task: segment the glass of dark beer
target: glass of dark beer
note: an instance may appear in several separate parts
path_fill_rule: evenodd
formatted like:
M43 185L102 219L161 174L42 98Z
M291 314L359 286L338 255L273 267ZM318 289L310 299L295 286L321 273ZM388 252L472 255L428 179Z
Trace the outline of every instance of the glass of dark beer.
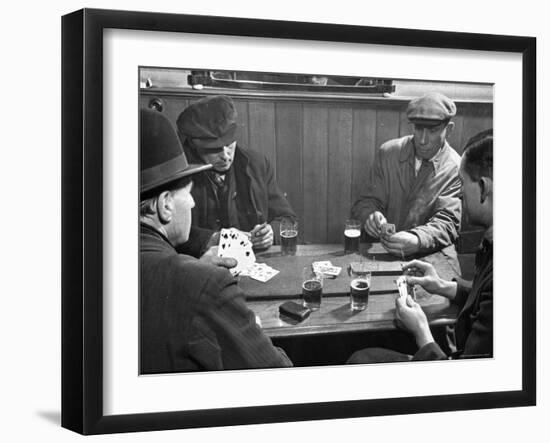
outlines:
M283 219L280 224L281 251L281 254L285 256L292 256L296 255L297 246L298 226L298 222L294 220L290 219Z
M344 249L346 253L352 253L359 252L360 241L361 231L361 223L357 220L348 220L345 222L344 235L345 240Z
M351 278L350 285L350 300L351 310L356 311L361 311L367 308L371 282L371 272L369 263L365 261L355 262L350 264L349 269L349 274Z
M308 308L313 311L319 310L321 304L323 284L323 274L314 272L311 266L303 268L302 275L302 298L303 306Z

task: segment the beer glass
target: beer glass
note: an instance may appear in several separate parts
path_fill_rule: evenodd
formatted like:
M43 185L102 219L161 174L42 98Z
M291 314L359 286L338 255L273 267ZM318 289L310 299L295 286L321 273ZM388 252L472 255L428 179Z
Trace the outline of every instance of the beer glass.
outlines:
M291 219L283 219L280 223L281 252L282 256L292 256L296 255L297 245L298 226L298 222Z
M315 311L319 309L321 304L323 284L323 274L314 272L311 266L303 268L302 275L302 298L303 306Z
M361 229L361 223L357 220L348 220L345 222L344 235L345 240L344 249L346 253L352 253L359 252L360 241Z
M351 310L356 311L361 311L367 308L371 282L371 275L370 264L366 261L362 260L362 261L350 263L348 270L349 275L351 279L350 282L350 300Z

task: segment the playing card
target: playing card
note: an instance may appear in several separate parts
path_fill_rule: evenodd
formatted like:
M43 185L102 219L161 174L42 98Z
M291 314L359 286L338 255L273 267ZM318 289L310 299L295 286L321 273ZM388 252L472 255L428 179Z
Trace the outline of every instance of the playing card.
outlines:
M220 240L218 248L218 255L221 257L230 257L237 260L237 266L231 269L231 273L234 275L239 274L244 270L251 266L256 261L252 248L252 244L246 235L236 229L231 228L229 229L222 229L220 233Z
M320 261L312 263L312 268L314 272L322 274L326 277L331 278L335 278L339 275L341 271L341 267L333 266L330 261Z
M396 282L399 292L399 296L405 299L406 299L407 295L410 295L413 300L416 300L416 295L414 285L408 284L406 280L406 275L405 277L404 275L397 278Z
M396 229L394 224L386 223L384 223L380 228L380 232L383 237L388 237L393 235L396 233Z
M265 264L261 264L264 266L257 266L253 267L249 274L250 278L260 281L265 283L274 276L279 273L279 271Z

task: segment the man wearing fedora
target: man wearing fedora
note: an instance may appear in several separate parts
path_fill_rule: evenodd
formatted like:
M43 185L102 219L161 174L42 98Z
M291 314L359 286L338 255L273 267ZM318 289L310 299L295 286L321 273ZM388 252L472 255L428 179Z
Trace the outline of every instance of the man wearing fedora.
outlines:
M461 156L445 141L455 125L451 120L456 114L456 107L453 101L440 93L429 93L408 103L406 115L413 128L413 134L386 142L380 148L371 171L370 181L365 192L352 206L352 215L362 221L367 235L378 239L389 253L399 256L422 255L441 250L448 254L454 263L458 264L454 244L458 236L461 220L460 181L458 175ZM394 224L397 232L389 236L381 235L381 226L386 223Z
M176 248L189 240L194 202L191 193L194 181L211 168L210 164L188 164L177 135L170 122L159 112L148 110L140 110L140 159L141 163L140 200L140 373L158 373L291 366L291 362L283 351L273 346L270 340L256 323L254 314L246 307L244 295L231 275L223 266L214 266L196 258L176 252ZM212 261L212 254L205 259Z
M234 227L250 234L254 249L265 249L273 244L274 236L272 223L284 218L297 219L289 203L277 185L273 168L266 156L257 152L244 149L237 144L235 136L237 125L237 111L231 98L226 96L210 96L197 101L184 109L177 119L178 134L183 145L184 151L189 161L204 164L212 164L212 169L195 180L192 192L196 205L193 211L193 224L199 228L197 238L205 239L205 228L211 234L223 228Z

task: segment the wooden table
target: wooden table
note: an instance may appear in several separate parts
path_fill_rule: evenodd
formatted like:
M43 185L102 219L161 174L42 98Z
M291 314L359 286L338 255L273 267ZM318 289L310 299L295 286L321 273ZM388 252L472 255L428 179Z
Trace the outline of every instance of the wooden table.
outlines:
M324 335L371 331L392 331L396 329L394 322L395 314L395 300L398 293L394 281L401 272L402 261L386 253L380 244L363 244L360 252L369 262L374 258L377 268L372 274L371 289L367 310L361 311L351 311L349 300L349 277L346 270L349 263L358 259L359 255L353 254L345 255L342 245L299 245L296 256L281 257L279 246L274 246L264 253L257 254L257 262L267 264L281 272L264 284L248 277L241 277L239 284L247 296L247 303L250 308L259 318L266 333L273 338ZM321 308L313 313L302 323L279 314L278 308L284 300L294 300L300 303L301 293L301 276L303 267L320 260L329 260L336 266L343 267L340 274L335 280L325 280ZM448 300L440 296L429 294L417 286L417 302L423 307L431 326L446 326L454 323L458 311L454 305L450 305ZM443 278L449 279L460 274L460 269L456 269L456 262L440 252L422 258L432 263Z

